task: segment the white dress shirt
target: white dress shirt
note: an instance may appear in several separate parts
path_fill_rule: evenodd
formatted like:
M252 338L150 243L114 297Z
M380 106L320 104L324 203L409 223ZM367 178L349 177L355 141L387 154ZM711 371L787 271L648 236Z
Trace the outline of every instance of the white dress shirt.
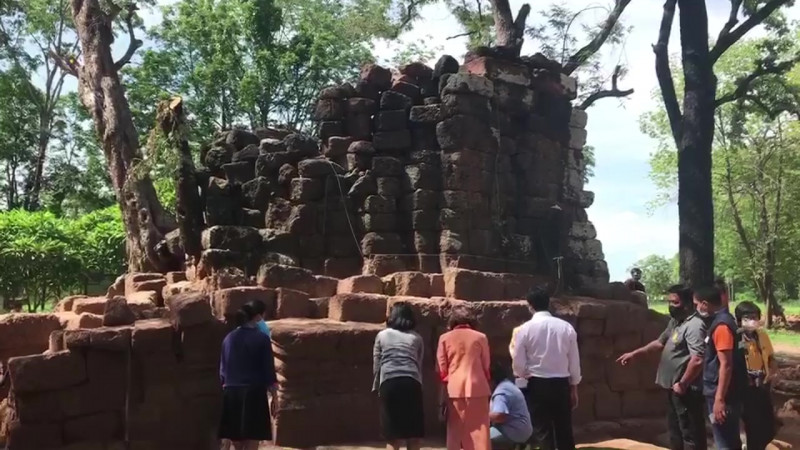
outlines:
M554 317L548 312L536 312L530 320L524 324L516 335L514 342L514 350L512 355L513 365L513 371L516 376L527 379L532 377L543 378L569 378L570 384L575 385L579 384L581 380L580 363L577 340L577 334L572 326L564 320Z

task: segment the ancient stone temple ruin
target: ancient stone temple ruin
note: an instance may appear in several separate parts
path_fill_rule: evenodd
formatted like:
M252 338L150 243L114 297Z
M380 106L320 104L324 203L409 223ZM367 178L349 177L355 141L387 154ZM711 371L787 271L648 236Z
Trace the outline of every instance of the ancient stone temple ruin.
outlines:
M395 74L374 64L364 68L360 82L324 89L316 106L315 118L319 120L319 139L294 135L260 138L244 131L234 131L217 140L203 156L212 179L206 194L209 225L247 225L260 230L261 239L251 230L212 229L206 248L230 253L214 253L214 261L247 260L253 273L262 262L263 251L289 255L295 263L316 273L339 278L364 273L383 275L403 271L438 273L451 267L496 273L521 273L556 278L561 257L564 282L571 287L607 285L608 275L600 244L584 210L592 203L593 194L583 190L583 148L586 138L586 112L570 108L575 86L545 59L511 62L476 55L460 69L456 61L445 56L433 70L421 64L408 64Z
M665 319L641 306L619 284L610 284L600 243L586 213L594 197L583 189L586 113L572 108L576 81L562 76L558 65L540 57L508 60L488 52L476 52L462 65L445 56L432 68L413 63L393 72L375 65L364 68L358 81L324 89L316 106L317 138L279 130L232 130L221 133L202 150L200 171L205 224L200 259L179 273L125 275L101 298L72 297L62 300L54 314L6 316L0 320L0 360L9 359L11 391L0 407L0 425L11 449L214 449L221 389L218 377L219 349L236 310L247 301L261 300L267 307L280 386L273 410L277 446L296 447L380 440L376 397L372 391L372 344L394 302L408 302L415 309L426 348L424 383L427 430L431 436L441 435L434 356L438 338L446 329L447 315L456 306L470 309L489 338L493 358L508 363L510 331L530 316L522 297L535 285L548 285L555 294L553 311L578 329L583 374L575 423L582 430L643 428L650 416L660 417L661 393L653 386L656 360L621 368L613 358L659 335ZM171 240L170 251L180 253L178 240Z

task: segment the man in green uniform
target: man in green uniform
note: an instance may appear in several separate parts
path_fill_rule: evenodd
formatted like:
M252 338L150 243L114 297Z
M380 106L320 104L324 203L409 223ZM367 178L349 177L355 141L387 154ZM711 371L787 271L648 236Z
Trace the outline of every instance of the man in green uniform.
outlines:
M669 308L671 319L667 327L659 338L640 348L621 356L616 360L624 366L637 357L647 353L662 351L655 383L666 390L668 403L668 423L670 438L670 449L675 450L703 450L707 449L704 407L704 399L702 394L701 377L705 349L706 323L694 310L692 290L679 285L669 288Z

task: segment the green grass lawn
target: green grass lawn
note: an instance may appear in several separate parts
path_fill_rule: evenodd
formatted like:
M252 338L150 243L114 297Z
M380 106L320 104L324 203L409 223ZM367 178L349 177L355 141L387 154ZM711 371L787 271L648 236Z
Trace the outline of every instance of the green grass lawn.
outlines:
M800 333L793 331L782 329L778 329L774 330L768 330L768 334L773 344L782 344L796 347L800 350Z
M800 333L783 329L775 329L773 330L768 330L768 333L772 342L776 344L778 343L788 345L796 346L800 347ZM788 302L783 304L787 316L790 315L800 315L800 302ZM663 314L668 314L668 304L665 302L656 302L650 304L650 309ZM762 312L766 311L765 304L757 303ZM735 303L731 309L732 311L735 307Z

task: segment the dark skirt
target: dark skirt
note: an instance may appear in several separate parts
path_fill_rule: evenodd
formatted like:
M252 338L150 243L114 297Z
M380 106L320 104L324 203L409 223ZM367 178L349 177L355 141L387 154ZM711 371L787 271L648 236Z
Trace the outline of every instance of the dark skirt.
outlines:
M272 439L272 432L267 392L266 387L224 387L223 392L222 414L219 429L219 438L234 441L266 441Z
M385 380L380 386L379 392L381 405L380 417L383 437L388 441L420 438L424 435L423 397L421 384L412 377L398 377Z

